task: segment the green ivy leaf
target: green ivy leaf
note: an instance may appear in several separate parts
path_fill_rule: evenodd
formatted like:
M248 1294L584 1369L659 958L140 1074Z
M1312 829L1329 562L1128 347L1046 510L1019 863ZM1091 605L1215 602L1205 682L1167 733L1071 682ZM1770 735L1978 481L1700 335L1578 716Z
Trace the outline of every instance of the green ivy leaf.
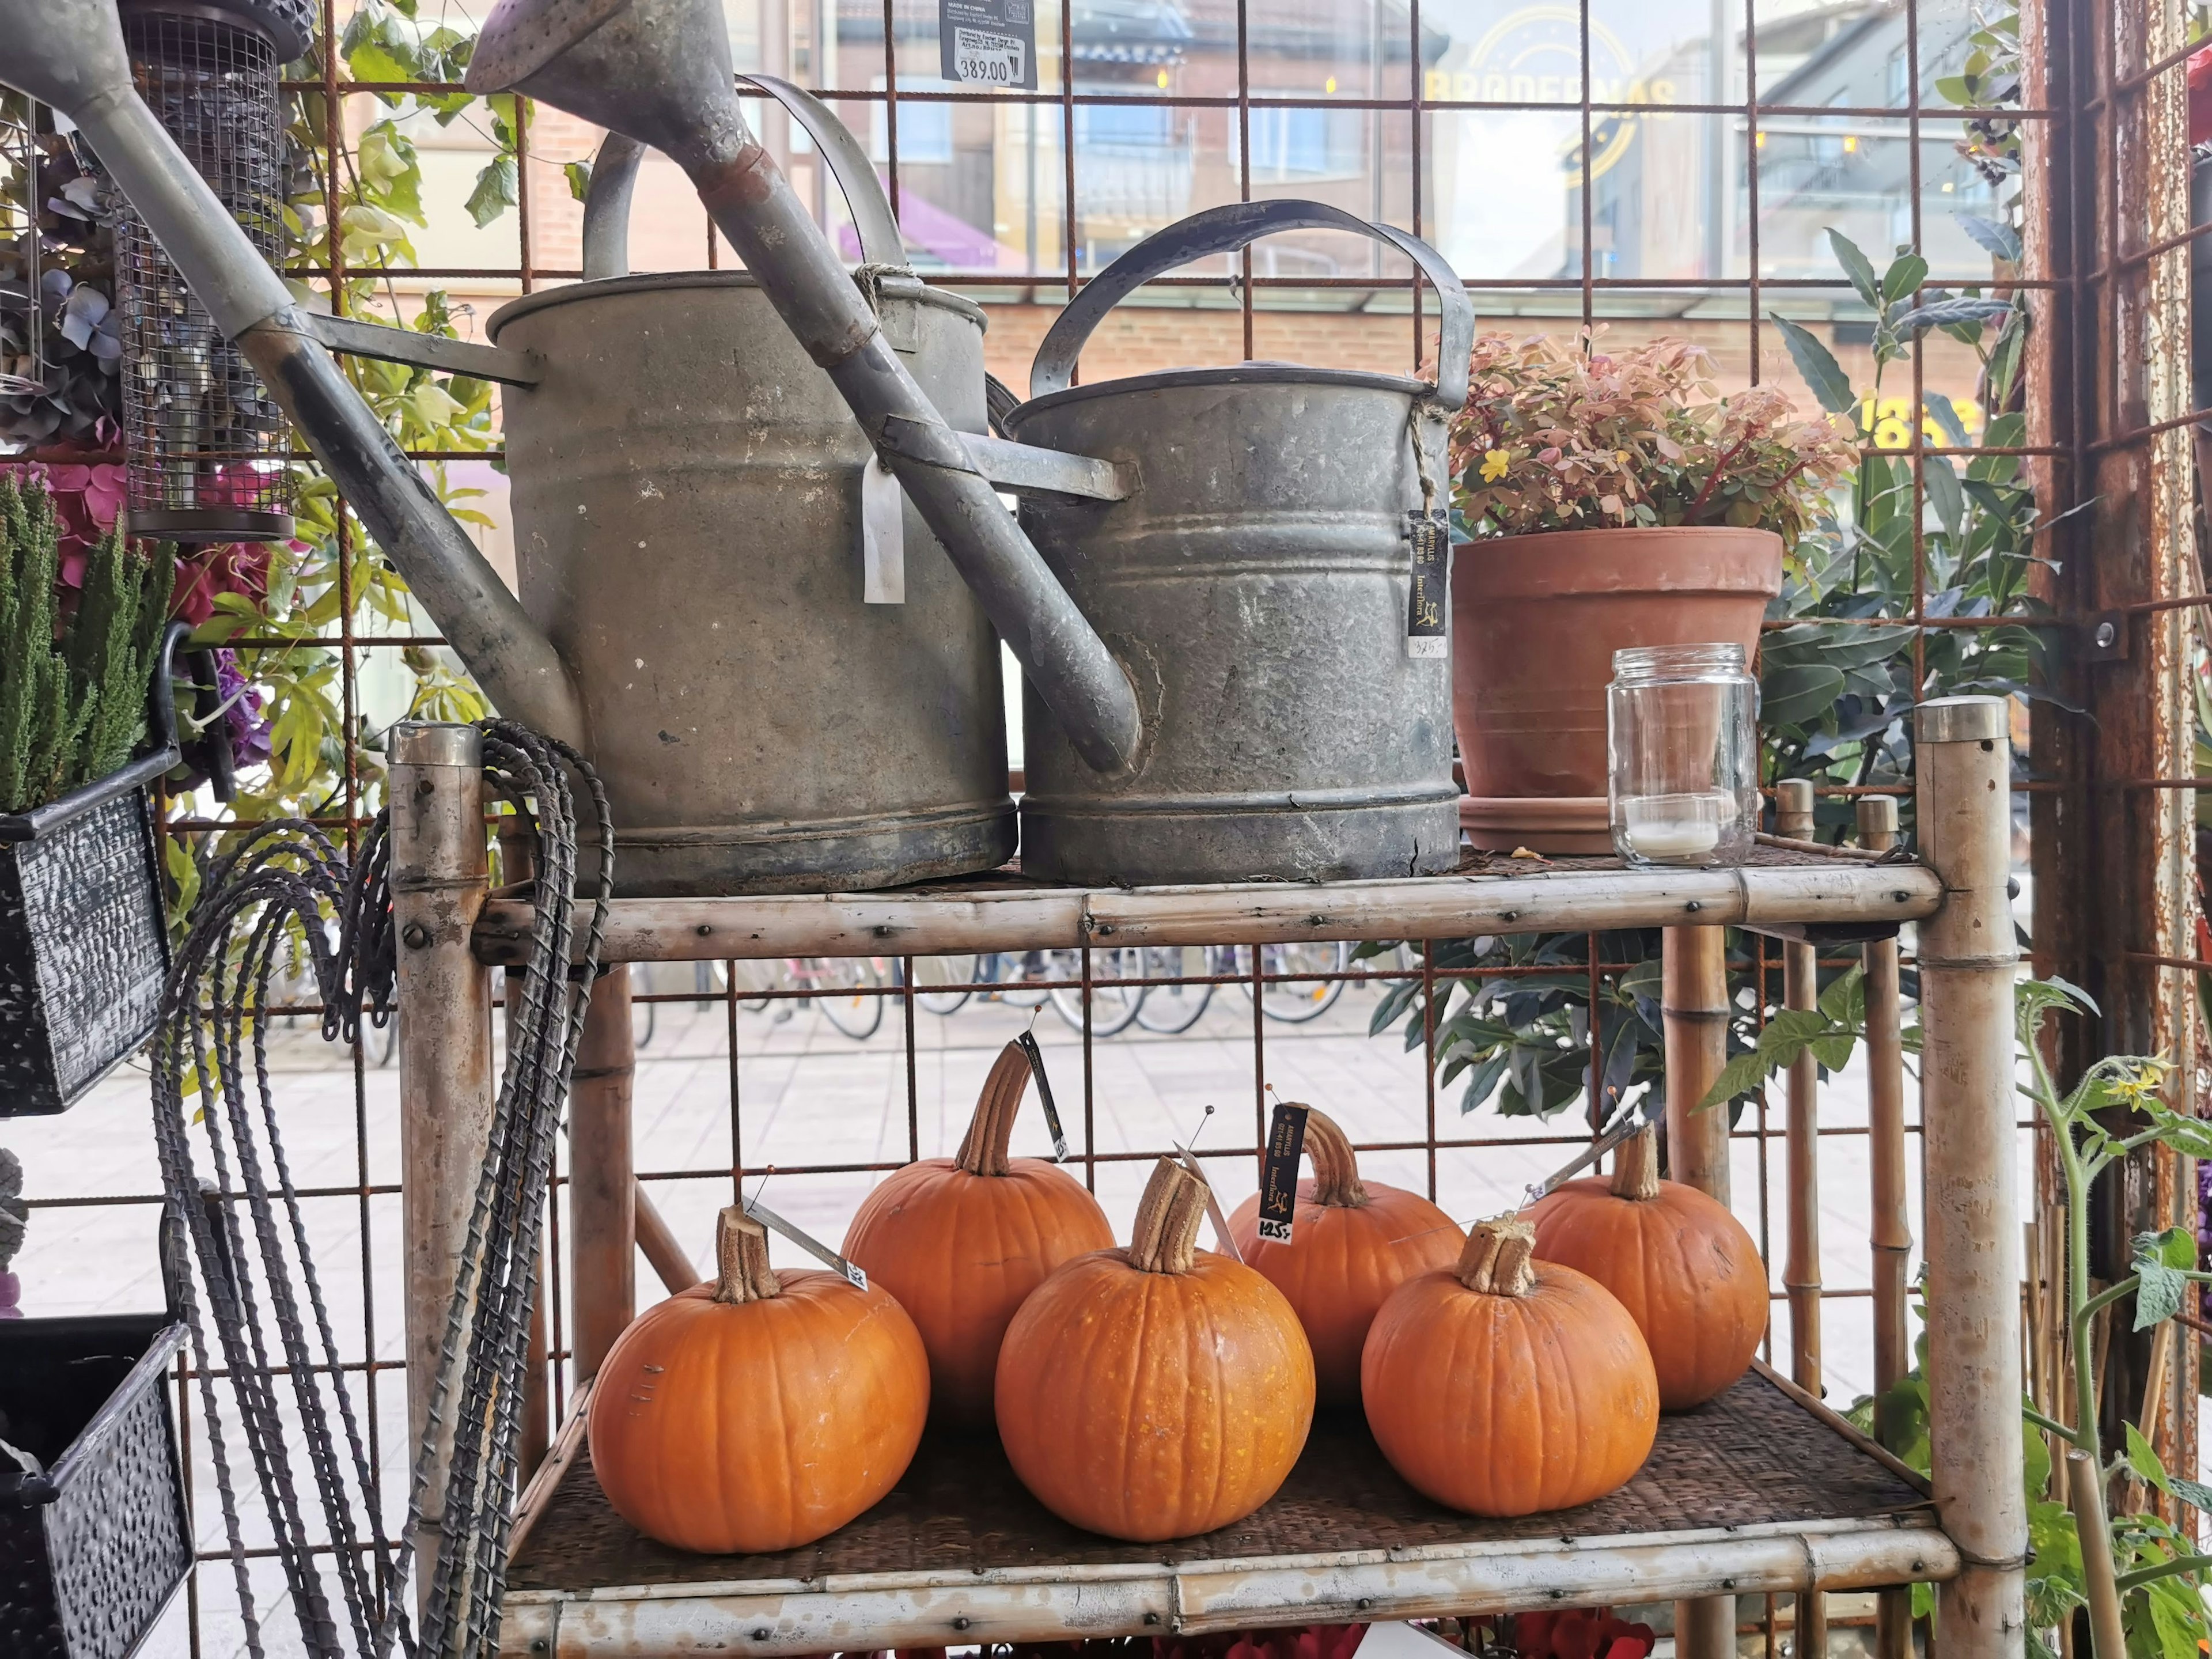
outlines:
M574 199L580 203L587 198L592 179L592 164L587 161L571 161L564 165L563 172Z
M511 155L501 155L495 157L481 170L465 206L479 229L491 223L519 202L516 159Z
M2142 1479L2161 1492L2170 1491L2168 1477L2162 1462L2147 1437L2143 1436L2133 1423L2125 1424L2125 1455L2130 1468Z

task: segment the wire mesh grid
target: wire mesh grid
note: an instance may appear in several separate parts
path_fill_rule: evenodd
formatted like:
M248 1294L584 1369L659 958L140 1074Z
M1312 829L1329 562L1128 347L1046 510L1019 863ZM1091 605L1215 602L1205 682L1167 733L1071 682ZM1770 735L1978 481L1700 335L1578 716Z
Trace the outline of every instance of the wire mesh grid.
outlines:
M1650 121L1669 116L1714 121L1732 136L1746 212L1741 270L1705 270L1694 276L1622 277L1604 274L1591 191L1579 193L1579 232L1571 271L1547 276L1467 275L1475 294L1540 300L1563 322L1592 328L1614 313L1637 314L1656 301L1686 315L1695 306L1724 305L1730 327L1741 329L1751 379L1771 357L1765 305L1796 295L1840 295L1842 285L1823 278L1767 276L1760 249L1763 201L1771 206L1775 189L1762 175L1784 147L1765 136L1807 132L1823 143L1835 139L1836 122L1864 119L1895 123L1904 134L1909 174L1899 241L1917 247L1923 241L1922 157L1929 131L1948 136L1964 122L2016 123L2049 153L2075 143L2066 164L2053 167L2045 188L2089 200L2094 190L2081 169L2101 164L2094 148L2065 134L2074 126L2094 122L2115 106L2144 100L2154 88L2178 86L2185 53L2177 49L2150 63L2130 63L2124 54L2083 55L2084 68L2046 105L2011 101L1979 108L1925 101L1933 67L1922 60L1923 21L1936 0L1907 0L1893 11L1902 25L1903 94L1893 103L1796 106L1761 98L1758 39L1762 21L1782 15L1760 0L1716 9L1716 32L1741 30L1741 98L1614 105L1599 101L1598 77L1586 71L1576 76L1571 96L1547 100L1477 83L1472 97L1454 80L1439 90L1431 74L1406 74L1403 96L1383 96L1372 83L1366 94L1321 100L1282 97L1253 83L1251 17L1243 0L1233 14L1234 87L1224 95L1182 97L1084 90L1066 70L1078 61L1073 8L1058 12L1060 82L1034 95L902 87L901 76L916 80L917 51L935 51L898 0L884 0L879 9L882 72L872 85L822 87L819 76L797 75L839 102L881 113L882 161L895 204L902 197L901 129L915 127L914 112L980 104L1033 111L1059 128L1059 241L1065 265L1055 279L1025 271L1033 290L1053 280L1066 294L1077 290L1088 276L1077 223L1083 204L1079 126L1085 109L1131 106L1226 112L1237 137L1233 149L1237 192L1249 199L1267 181L1255 177L1254 117L1265 125L1277 109L1352 109L1366 114L1377 131L1385 118L1404 113L1402 159L1411 186L1400 222L1419 234L1425 205L1434 201L1433 168L1426 149L1437 118L1472 112L1537 112L1565 119L1586 156L1603 149L1612 124L1629 117ZM820 987L745 988L743 964L725 964L723 985L702 990L641 990L636 1000L645 1012L703 1004L720 1027L720 1074L708 1084L726 1096L726 1134L710 1155L669 1158L641 1123L638 1163L647 1191L665 1196L692 1184L717 1194L765 1176L772 1161L778 1182L860 1178L939 1149L924 1138L924 1074L931 982L912 960L891 958L877 964L879 983L846 994L870 998L896 1012L882 1069L892 1134L877 1156L846 1159L763 1157L759 1122L748 1133L748 1096L763 1086L748 1061L775 1060L764 1043L746 1044L745 1012L820 1001ZM333 1245L356 1254L359 1276L359 1355L343 1370L365 1401L371 1436L381 1435L380 1464L394 1468L393 1443L404 1438L404 1389L394 1386L391 1374L399 1370L393 1252L398 1177L392 1146L389 1094L373 1054L357 1048L343 1095L327 1101L348 1125L345 1146L334 1146L327 1179L303 1189L309 1200L329 1206ZM1923 422L1907 419L1897 446L1869 446L1869 452L1902 456L1910 465L1912 488L1914 577L1911 603L1898 613L1849 618L1846 626L1911 630L1915 684L1928 685L1927 641L1947 633L1970 634L2010 623L1996 617L1931 614L1921 522L1929 462L2018 459L2049 479L2063 463L2079 480L2095 453L2146 445L2203 416L2198 410L2184 416L2136 419L2100 437L2084 428L2052 441L1964 447L1932 439ZM1552 1148L1561 1160L1589 1135L1586 1113L1533 1134L1454 1134L1452 1106L1436 1072L1437 1021L1424 1018L1408 1133L1376 1136L1353 1122L1356 1141L1370 1155L1413 1159L1408 1182L1453 1198L1452 1159L1475 1160L1507 1148ZM1272 1051L1279 1060L1291 1037L1271 1030L1263 1005L1272 986L1341 982L1368 987L1413 978L1430 992L1455 975L1437 967L1433 945L1415 941L1409 963L1310 975L1269 975L1266 956L1250 957L1241 973L1150 975L1166 984L1248 983L1253 992L1248 1032L1252 1135L1203 1141L1200 1152L1220 1169L1254 1158L1261 1135ZM2153 240L2115 228L2110 261L2098 268L2041 244L2031 221L2026 263L2004 282L2011 292L2051 296L2055 351L2094 349L2067 301L2117 310L2130 301L2152 264L2185 244L2186 234ZM1249 251L1236 271L1171 279L1169 285L1211 289L1234 303L1248 356L1255 346L1264 306L1275 294L1348 292L1412 297L1406 361L1418 364L1425 351L1419 281L1343 275L1284 276L1257 270ZM1050 1050L1054 1071L1079 1070L1078 1158L1094 1186L1118 1165L1137 1166L1164 1146L1107 1146L1100 1135L1099 1061L1112 1041L1097 1036L1095 1018L1085 1018L1066 1048ZM1736 1129L1737 1153L1753 1180L1737 1182L1738 1200L1765 1249L1784 1183L1777 1164L1781 1131L1763 1097ZM526 123L518 143L521 214L518 258L513 266L422 266L410 274L428 279L514 281L526 291L542 283L573 278L576 270L534 264L532 196L547 161L532 155ZM349 80L336 46L343 9L325 0L319 76L301 88L326 94L323 107L333 154L345 144L343 94L355 91L451 92L449 87ZM546 1353L557 1412L567 1388L566 1234L563 1205L556 1202L549 1217L546 1256L550 1286ZM341 597L337 632L329 641L343 664L340 688L347 730L359 731L358 667L372 653L437 642L428 634L363 639L355 633L349 590ZM149 1206L159 1201L151 1193L55 1193L51 1188L32 1201L40 1211ZM1549 8L1561 14L1581 66L1593 63L1593 41L1603 33L1601 0ZM356 751L349 750L343 793L326 821L350 835L371 807ZM1639 965L1592 939L1584 955L1592 1003ZM1746 938L1731 965L1732 982L1778 981L1778 963L1764 941ZM321 263L296 267L291 274L341 292L349 271L333 226ZM1073 974L1030 985L1031 990L1070 992L1091 1008L1098 981L1091 953L1084 951ZM1009 283L1004 271L955 269L931 274L939 285L1004 294ZM1402 12L1406 62L1425 64L1422 0L1408 0ZM1869 1295L1863 1285L1834 1275L1821 1289L1823 1303L1849 1304ZM2021 781L2027 792L2075 795L2080 782L2032 775ZM2041 20L2062 8L2030 3L2024 34L2031 48L2046 38ZM1820 789L1824 800L1883 791L1883 785L1828 781ZM1925 348L1916 343L1911 352L1912 397L1917 407L1926 393ZM1846 1141L1866 1134L1864 1123L1822 1120L1821 1138ZM191 1651L199 1653L204 1621L196 1583L189 1624ZM2045 613L2028 620L2048 633L2075 626L2077 617ZM2054 483L2045 496L2049 510L2074 506L2077 498ZM173 818L169 828L187 836L216 827L199 820ZM2192 779L2138 780L2142 787L2194 788ZM1777 1651L1778 1623L1770 1607L1764 1626L1768 1654ZM1243 1102L1217 1095L1231 1121L1242 1123ZM2160 597L2142 609L2197 603L2186 598ZM722 257L709 230L703 251L710 266ZM194 1403L187 1392L179 1399L189 1438ZM342 586L350 581L351 559L342 556L337 566ZM2179 155L2150 159L2153 166L2184 166ZM1480 975L1460 969L1461 979L1510 977L1511 973ZM301 1005L294 1014L312 1018L320 1011ZM556 1175L564 1193L568 1171Z
M38 151L30 103L19 94L0 92L0 398L28 399L43 392L46 380L44 307L32 301L40 290L42 240L36 230Z
M188 542L271 540L290 535L290 434L285 418L245 360L191 294L136 212L125 212L118 230L118 253L125 352L124 430L129 509L140 534ZM125 15L125 33L140 94L264 258L275 264L282 245L285 137L272 45L258 32L216 17L131 9Z

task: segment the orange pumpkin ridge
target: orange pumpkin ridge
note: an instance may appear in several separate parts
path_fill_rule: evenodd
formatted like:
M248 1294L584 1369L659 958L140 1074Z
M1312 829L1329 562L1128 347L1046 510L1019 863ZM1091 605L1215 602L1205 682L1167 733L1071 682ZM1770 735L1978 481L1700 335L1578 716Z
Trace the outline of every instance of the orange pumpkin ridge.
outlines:
M1384 1456L1407 1482L1434 1500L1476 1515L1505 1517L1574 1507L1617 1489L1643 1465L1656 1435L1658 1391L1647 1346L1625 1310L1596 1282L1571 1269L1532 1261L1533 1230L1520 1221L1492 1221L1474 1229L1455 1268L1423 1273L1403 1283L1376 1316L1363 1355L1362 1380L1369 1425Z
M933 1414L955 1425L983 1425L992 1419L992 1392L1000 1346L1016 1310L1055 1267L1079 1255L1113 1247L1113 1231L1093 1196L1065 1171L1042 1160L1009 1158L1011 1132L1030 1080L1029 1062L1020 1045L1009 1042L990 1069L957 1158L920 1160L890 1174L860 1204L845 1237L844 1254L888 1289L913 1318L930 1359Z
M1132 1541L1154 1541L1212 1531L1249 1515L1275 1493L1303 1449L1314 1407L1313 1362L1294 1312L1269 1281L1243 1264L1194 1249L1208 1189L1178 1161L1162 1158L1155 1167L1127 1249L1091 1254L1066 1263L1042 1283L1014 1317L1000 1352L995 1392L1000 1433L1016 1474L1045 1506L1071 1523Z
M1529 1209L1539 1258L1578 1269L1613 1291L1641 1329L1651 1351L1663 1410L1686 1410L1717 1395L1744 1374L1766 1330L1769 1310L1767 1274L1753 1240L1727 1207L1698 1189L1658 1177L1655 1129L1647 1127L1620 1147L1613 1180L1583 1179L1565 1183Z
M1257 1195L1247 1199L1231 1217L1230 1233L1244 1261L1275 1285L1296 1310L1313 1350L1321 1404L1349 1407L1358 1404L1360 1357L1370 1325L1381 1304L1405 1279L1456 1261L1463 1240L1460 1229L1443 1211L1423 1197L1392 1186L1363 1182L1351 1142L1341 1127L1320 1109L1308 1108L1304 1148L1316 1174L1298 1183L1291 1241L1280 1243L1259 1237Z
M706 1553L775 1552L812 1542L872 1507L903 1474L918 1445L928 1405L928 1360L911 1320L879 1285L862 1291L838 1274L812 1271L779 1274L770 1267L763 1227L734 1206L720 1212L717 1237L718 1277L649 1309L628 1327L601 1364L587 1413L593 1470L615 1510L641 1532L671 1547Z

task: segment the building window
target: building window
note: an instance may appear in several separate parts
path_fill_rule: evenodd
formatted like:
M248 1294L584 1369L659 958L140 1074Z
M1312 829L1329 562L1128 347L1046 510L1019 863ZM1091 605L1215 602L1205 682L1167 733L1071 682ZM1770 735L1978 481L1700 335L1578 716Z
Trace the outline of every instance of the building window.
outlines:
M1315 107L1288 107L1255 104L1250 110L1251 178L1255 183L1358 176L1364 171L1366 125L1364 111ZM1237 127L1232 116L1230 129L1231 160L1234 165L1238 141Z
M952 104L909 100L904 94L918 92L943 92L955 89L952 84L935 77L902 75L899 82L900 98L896 110L898 162L902 165L949 165L953 160ZM882 165L890 161L890 120L884 103L876 102L871 105L870 159ZM884 76L872 77L872 86L880 92L887 84Z

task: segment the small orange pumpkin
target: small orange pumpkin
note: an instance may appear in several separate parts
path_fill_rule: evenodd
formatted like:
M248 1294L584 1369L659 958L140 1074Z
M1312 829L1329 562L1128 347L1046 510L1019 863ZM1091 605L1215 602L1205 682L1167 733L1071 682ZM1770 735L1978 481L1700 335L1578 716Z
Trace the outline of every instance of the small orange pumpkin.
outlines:
M1316 1388L1312 1358L1293 1310L1266 1278L1235 1261L1194 1249L1207 1198L1205 1184L1177 1161L1161 1158L1147 1186L1127 1249L1084 1255L1058 1269L1031 1295L1006 1329L994 1391L1000 1437L1017 1475L1048 1509L1073 1524L1126 1540L1152 1541L1206 1533L1248 1516L1273 1496L1302 1451L1312 1419Z
M1537 1257L1577 1268L1605 1285L1622 1303L1644 1334L1656 1370L1662 1408L1671 1412L1690 1408L1716 1395L1744 1374L1767 1329L1770 1304L1766 1270L1752 1237L1727 1207L1698 1188L1658 1178L1655 1128L1646 1128L1620 1146L1612 1182L1592 1178L1568 1182L1530 1208Z
M1407 1482L1434 1500L1480 1516L1509 1517L1582 1505L1619 1488L1642 1467L1656 1439L1659 1397L1650 1354L1632 1319L1602 1285L1569 1267L1532 1261L1533 1230L1522 1221L1489 1221L1474 1227L1455 1267L1407 1279L1376 1314L1363 1354L1362 1384L1368 1423L1384 1456Z
M1066 1173L1043 1160L1008 1158L1012 1127L1029 1081L1029 1063L1019 1044L1009 1042L992 1067L957 1158L921 1160L893 1172L862 1201L845 1237L844 1255L890 1291L915 1321L930 1358L933 1412L945 1421L986 1425L991 1420L994 1382L1000 1342L1017 1310L1045 1277L1067 1260L1114 1245L1112 1228L1091 1193Z
M1320 1404L1349 1407L1358 1403L1360 1356L1368 1329L1381 1304L1405 1279L1455 1261L1464 1241L1461 1230L1442 1209L1421 1196L1392 1186L1362 1182L1352 1145L1341 1128L1319 1109L1308 1109L1304 1145L1316 1175L1298 1182L1291 1241L1278 1243L1259 1237L1258 1194L1247 1199L1230 1218L1230 1232L1243 1261L1274 1284L1296 1310L1313 1350Z
M650 1308L626 1328L600 1366L589 1408L588 1433L593 1470L615 1510L642 1533L674 1547L705 1553L768 1553L799 1547L829 1534L873 1506L902 1476L919 1443L928 1406L928 1361L911 1319L880 1285L860 1291L839 1274L813 1270L779 1274L769 1267L763 1229L734 1206L720 1211L718 1230L719 1277Z

